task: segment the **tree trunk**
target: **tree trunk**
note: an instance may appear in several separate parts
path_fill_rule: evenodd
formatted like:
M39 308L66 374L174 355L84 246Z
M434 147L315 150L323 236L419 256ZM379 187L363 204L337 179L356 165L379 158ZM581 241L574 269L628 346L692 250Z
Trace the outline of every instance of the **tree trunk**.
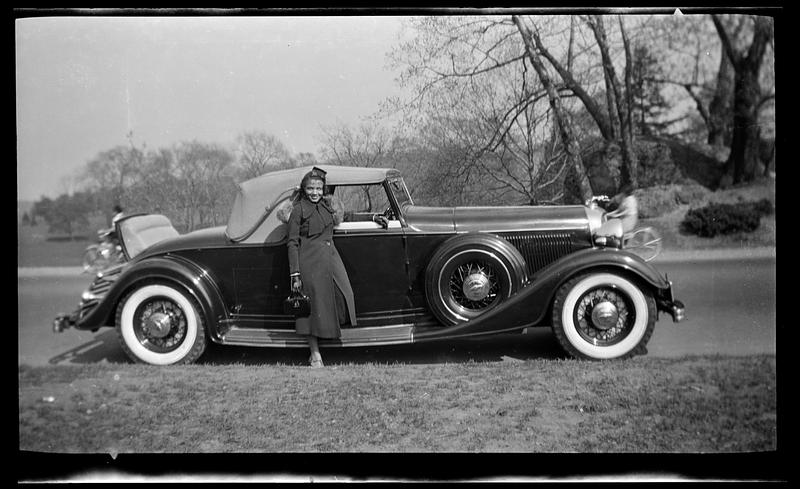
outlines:
M623 162L621 170L621 184L631 183L634 187L638 186L638 175L636 158L633 152L633 141L631 128L625 121L627 120L624 109L622 96L617 75L609 52L607 39L602 18L598 16L589 16L588 23L594 34L601 54L605 76L607 94L612 123L615 127L619 127L619 138Z
M758 74L747 70L740 70L735 78L736 90L734 96L733 130L730 156L725 168L730 175L732 169L734 184L753 180L756 174L756 169L759 158L759 139L758 122L755 107L760 92L760 88L757 79Z
M727 32L718 17L713 14L712 19L726 53L730 59L734 72L733 129L730 155L726 164L726 174L733 176L733 183L741 183L755 179L759 153L758 122L758 114L757 109L761 95L758 77L766 46L773 33L768 17L756 17L752 42L745 52L736 50Z
M522 37L528 58L538 75L543 86L547 92L550 105L569 161L576 174L581 194L582 200L588 200L592 195L592 189L581 158L580 149L574 136L569 115L563 107L560 97L543 64L534 44L534 35L518 16L512 16L513 21L517 27Z
M731 123L733 116L732 107L733 103L734 71L732 64L723 47L722 50L715 91L714 95L708 107L708 115L706 119L708 131L707 144L718 147L730 145L732 136Z
M625 115L624 120L632 140L633 136L633 119L632 115L633 99L633 68L634 62L629 40L625 28L623 20L620 14L618 20L620 27L621 35L624 47L626 63L625 70Z

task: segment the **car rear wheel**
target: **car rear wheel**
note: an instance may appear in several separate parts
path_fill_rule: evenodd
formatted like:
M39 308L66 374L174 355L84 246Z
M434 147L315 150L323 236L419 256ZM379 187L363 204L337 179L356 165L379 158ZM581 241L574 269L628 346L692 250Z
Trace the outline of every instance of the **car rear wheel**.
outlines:
M521 287L526 277L524 259L512 245L502 238L487 234L467 234L448 240L434 253L426 270L426 295L430 309L438 319L448 326L471 320L496 307Z
M571 279L557 291L552 314L553 330L560 344L568 353L577 358L598 360L624 358L642 351L652 334L655 323L656 306L652 294L640 288L637 284L622 276L614 273L589 273Z
M134 290L123 299L117 309L116 327L122 348L130 358L136 362L157 365L164 365L192 363L200 357L206 347L206 338L203 318L196 301L185 292L171 285L163 284L149 284Z

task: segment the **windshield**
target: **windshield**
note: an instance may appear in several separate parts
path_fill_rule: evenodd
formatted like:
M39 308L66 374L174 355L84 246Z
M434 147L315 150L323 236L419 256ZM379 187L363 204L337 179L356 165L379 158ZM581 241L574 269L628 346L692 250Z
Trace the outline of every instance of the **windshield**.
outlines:
M401 209L407 205L413 205L413 202L402 177L395 177L387 179L387 181L400 209Z

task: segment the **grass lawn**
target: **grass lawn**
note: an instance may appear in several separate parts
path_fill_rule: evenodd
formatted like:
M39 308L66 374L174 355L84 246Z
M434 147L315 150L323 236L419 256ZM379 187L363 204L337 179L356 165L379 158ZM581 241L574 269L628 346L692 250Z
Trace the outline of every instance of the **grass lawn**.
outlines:
M572 360L538 360L510 363L468 363L425 365L391 364L346 365L317 369L280 365L196 365L167 367L103 364L76 366L19 367L19 449L32 451L89 453L322 452L443 452L724 453L769 451L777 449L775 356L699 357L668 359L640 357L616 362L588 362Z
M86 233L82 233L73 240L68 240L66 236L55 239L48 234L47 225L43 223L34 226L18 225L18 267L72 267L81 266L81 258L86 247L93 243L96 236Z

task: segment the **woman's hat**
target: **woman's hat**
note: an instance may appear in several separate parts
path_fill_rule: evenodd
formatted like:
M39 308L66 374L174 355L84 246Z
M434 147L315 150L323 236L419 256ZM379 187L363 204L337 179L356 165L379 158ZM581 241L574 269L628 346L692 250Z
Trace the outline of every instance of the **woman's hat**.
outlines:
M318 178L323 180L324 181L326 177L327 172L317 167L313 167L311 171L307 174L307 178Z

